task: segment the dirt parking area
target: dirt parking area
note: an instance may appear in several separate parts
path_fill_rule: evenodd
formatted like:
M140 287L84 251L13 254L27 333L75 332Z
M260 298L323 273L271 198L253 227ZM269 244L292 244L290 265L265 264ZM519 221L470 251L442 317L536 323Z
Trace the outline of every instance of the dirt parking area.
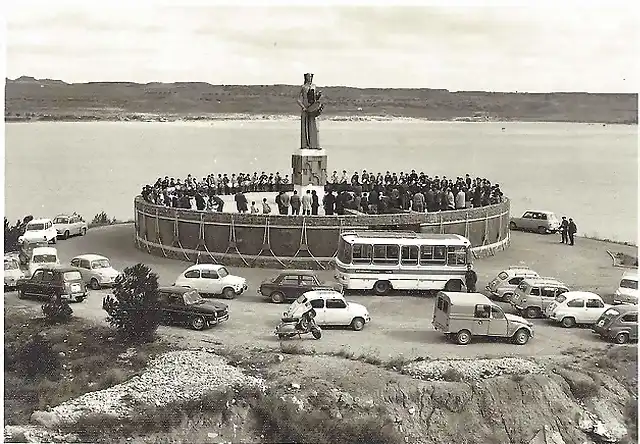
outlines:
M407 358L424 357L457 357L523 355L535 356L559 354L568 349L578 347L601 349L608 345L586 328L564 329L545 320L534 320L535 336L526 346L517 346L505 340L491 340L475 339L469 346L459 346L447 341L443 335L435 331L431 324L434 300L429 296L399 293L381 298L364 294L347 294L347 299L365 305L371 313L372 322L361 332L339 329L327 329L321 340L305 339L292 341L321 353L334 353L343 349L358 354L378 355L382 360L402 355ZM558 236L523 233L512 233L512 242L509 250L490 258L479 260L475 264L479 277L478 288L482 288L501 270L511 265L523 264L531 267L543 276L553 276L562 280L572 288L593 291L604 297L613 293L623 270L614 267L606 249L636 255L636 248L577 238L576 246L572 247L560 244ZM232 273L248 278L249 291L234 300L229 301L231 318L228 322L200 333L177 327L160 327L162 334L191 340L200 340L206 343L223 343L227 346L280 348L280 342L272 332L287 305L276 305L266 301L255 292L261 281L275 274L278 270L238 268L229 268ZM59 242L57 246L62 263L68 263L73 256L85 253L97 253L109 257L116 268L121 269L139 262L145 262L160 276L160 285L171 285L175 279L189 264L185 262L151 256L133 247L133 225L120 225L91 230L86 236ZM72 305L75 315L101 322L107 315L102 309L102 298L109 290L92 291L86 302ZM5 304L22 305L39 309L40 302L18 300L16 293L6 293ZM318 273L322 278L330 279L332 275L328 270Z

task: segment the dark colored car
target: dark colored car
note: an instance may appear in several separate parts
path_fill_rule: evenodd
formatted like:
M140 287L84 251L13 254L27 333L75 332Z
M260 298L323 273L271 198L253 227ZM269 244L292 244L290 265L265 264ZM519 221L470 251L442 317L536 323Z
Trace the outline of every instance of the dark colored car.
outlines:
M263 296L270 299L273 303L279 303L295 300L304 293L311 290L319 290L324 289L337 291L343 293L343 286L337 282L325 282L320 280L317 276L315 272L307 270L290 270L284 271L274 278L264 281L260 286L258 291Z
M80 273L76 270L70 267L45 267L36 269L31 277L18 280L16 286L20 300L28 297L47 300L55 294L71 301L81 302L87 298L87 290Z
M228 305L222 303L203 299L197 291L191 288L178 286L158 288L160 306L162 311L163 323L168 324L186 325L196 330L202 330L208 327L216 325L229 319Z
M600 317L594 326L593 331L598 334L604 339L613 341L618 344L624 344L629 342L638 340L638 307L631 305L619 305L607 309Z

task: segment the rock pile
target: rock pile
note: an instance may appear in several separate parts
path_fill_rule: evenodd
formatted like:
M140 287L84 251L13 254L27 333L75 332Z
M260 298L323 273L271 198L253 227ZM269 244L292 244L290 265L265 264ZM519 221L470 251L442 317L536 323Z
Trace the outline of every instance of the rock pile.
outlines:
M92 392L66 402L46 412L38 411L34 412L31 418L32 422L51 428L56 427L61 424L74 424L81 416L94 413L110 415L121 418L129 415L133 405L147 405L160 407L175 402L200 399L205 394L214 391L223 391L233 388L259 387L264 390L264 381L245 374L239 369L228 364L223 357L204 351L185 350L166 353L152 360L143 374L132 378L124 383L100 391Z
M537 364L529 360L521 358L510 358L473 359L420 361L412 362L403 367L402 372L414 378L430 381L447 380L453 373L463 380L478 379L484 379L507 375L539 374L543 372L544 368Z

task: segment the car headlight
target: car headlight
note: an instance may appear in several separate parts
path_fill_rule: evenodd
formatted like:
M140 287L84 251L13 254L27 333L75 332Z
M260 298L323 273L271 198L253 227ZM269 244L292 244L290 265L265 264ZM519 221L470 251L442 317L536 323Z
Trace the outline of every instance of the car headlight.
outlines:
M520 302L524 304L525 302L526 304L527 300L526 298L522 298Z

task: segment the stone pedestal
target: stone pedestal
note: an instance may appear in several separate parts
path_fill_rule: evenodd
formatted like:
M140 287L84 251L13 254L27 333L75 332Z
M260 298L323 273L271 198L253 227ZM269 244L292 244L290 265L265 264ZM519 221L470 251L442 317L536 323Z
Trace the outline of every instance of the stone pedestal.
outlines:
M300 149L292 155L292 181L294 188L300 196L305 195L307 190L315 190L318 196L320 206L319 213L324 214L322 207L322 202L324 195L324 187L327 181L327 156L325 150L305 149Z

